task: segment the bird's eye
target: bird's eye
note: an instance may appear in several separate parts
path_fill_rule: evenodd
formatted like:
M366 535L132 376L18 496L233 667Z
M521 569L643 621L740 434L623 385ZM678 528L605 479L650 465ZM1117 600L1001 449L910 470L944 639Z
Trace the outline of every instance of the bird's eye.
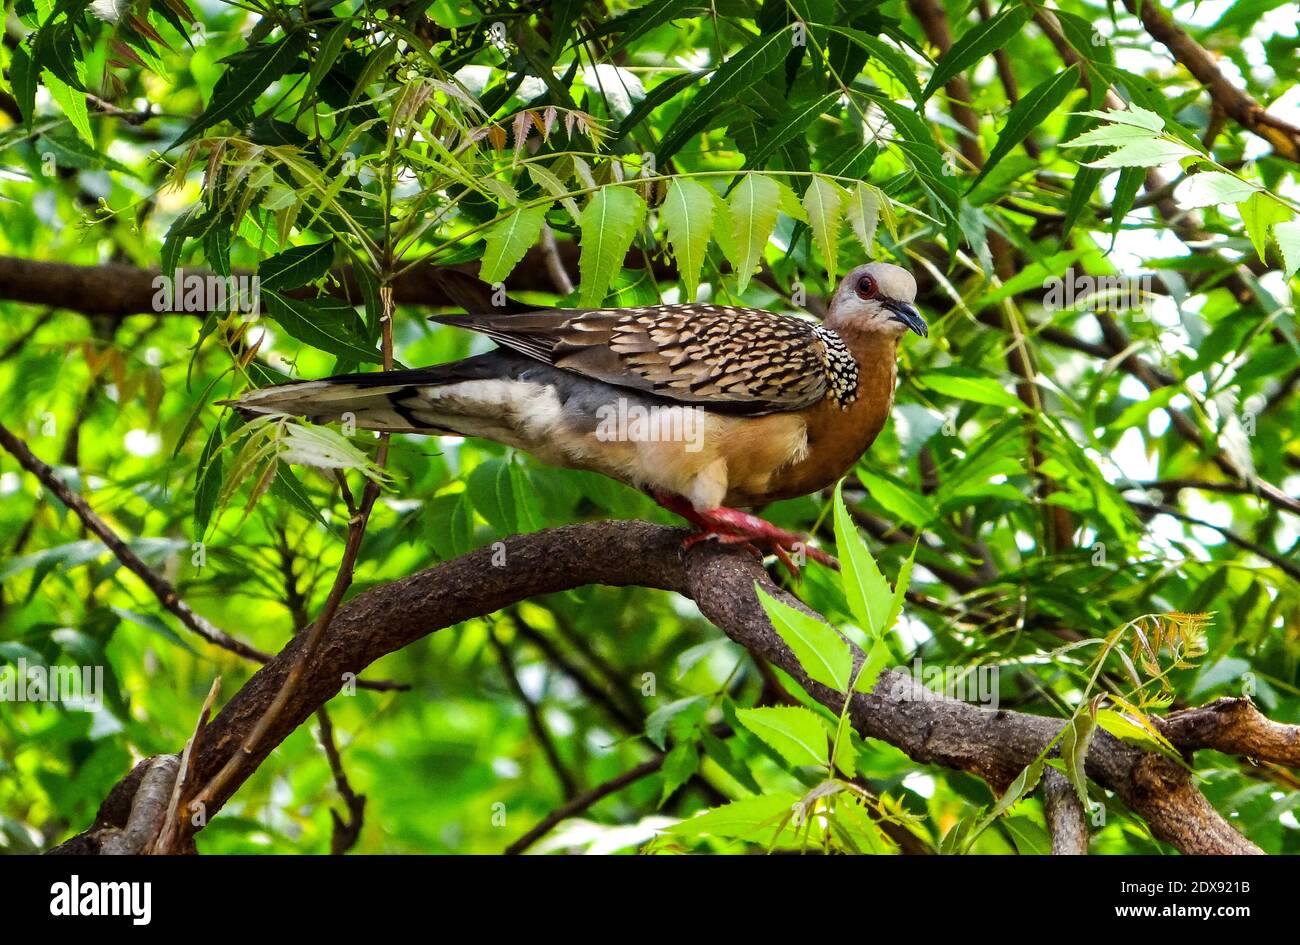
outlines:
M862 276L858 281L856 287L856 292L859 297L864 300L868 300L874 298L877 293L877 282L870 276Z

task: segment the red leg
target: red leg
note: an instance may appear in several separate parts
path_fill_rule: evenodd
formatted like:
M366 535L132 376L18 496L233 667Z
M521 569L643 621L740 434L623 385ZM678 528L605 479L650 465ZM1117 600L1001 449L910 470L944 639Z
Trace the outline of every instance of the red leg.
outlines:
M739 510L723 507L706 510L699 510L682 497L667 493L653 492L652 496L663 506L691 522L699 531L683 543L688 548L703 540L713 539L725 544L743 544L760 555L764 552L775 554L797 577L798 569L790 553L802 553L824 565L838 570L838 562L831 556L809 545L804 536L778 528L759 517Z

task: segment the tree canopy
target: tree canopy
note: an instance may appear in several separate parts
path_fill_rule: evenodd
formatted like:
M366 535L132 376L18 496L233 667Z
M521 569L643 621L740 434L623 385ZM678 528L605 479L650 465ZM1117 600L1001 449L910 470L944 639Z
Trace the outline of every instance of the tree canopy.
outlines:
M130 799L156 792L146 849L236 852L764 851L1041 853L1294 852L1300 848L1300 439L1300 353L1294 312L1300 256L1300 41L1292 3L1147 0L748 0L624 2L10 0L0 63L0 589L0 851L130 842ZM868 258L912 271L930 336L902 342L893 419L837 490L769 505L762 515L838 554L840 573L808 561L801 577L716 544L679 553L681 521L635 490L483 441L376 434L279 416L248 423L221 401L280 381L435 364L488 349L487 340L427 319L475 301L574 308L707 300L821 317L837 279ZM90 669L97 711L27 689L33 667Z

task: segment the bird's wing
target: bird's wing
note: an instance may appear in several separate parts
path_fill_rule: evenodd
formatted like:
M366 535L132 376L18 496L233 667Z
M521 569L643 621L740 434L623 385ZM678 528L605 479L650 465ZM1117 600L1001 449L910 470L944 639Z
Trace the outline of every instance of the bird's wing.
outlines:
M653 393L673 401L736 413L755 414L801 409L817 403L828 391L828 348L813 323L798 318L755 309L699 304L614 309L541 311L518 314L477 314L461 316L434 316L435 321L479 331L503 345L539 361L609 384Z

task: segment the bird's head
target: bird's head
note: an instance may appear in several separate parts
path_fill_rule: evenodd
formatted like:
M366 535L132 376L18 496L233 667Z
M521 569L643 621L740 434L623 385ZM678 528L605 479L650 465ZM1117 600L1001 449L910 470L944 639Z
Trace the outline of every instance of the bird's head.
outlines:
M827 322L830 327L865 333L883 334L896 339L910 329L923 337L928 335L927 326L913 305L916 294L916 283L912 275L904 269L887 263L871 263L856 267L840 283L831 301Z

